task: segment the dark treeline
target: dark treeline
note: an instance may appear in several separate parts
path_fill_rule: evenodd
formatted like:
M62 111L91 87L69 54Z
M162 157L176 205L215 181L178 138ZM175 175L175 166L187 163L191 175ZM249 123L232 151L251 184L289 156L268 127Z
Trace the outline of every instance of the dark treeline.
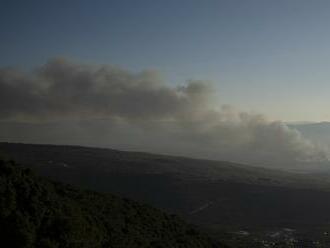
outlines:
M166 214L154 208L150 207L117 197L88 191L79 191L70 186L52 182L34 175L31 170L18 165L14 162L0 159L0 243L6 247L24 247L57 248L109 247L113 248L126 247L167 247L197 248L210 247L227 247L213 241L182 221L176 216Z

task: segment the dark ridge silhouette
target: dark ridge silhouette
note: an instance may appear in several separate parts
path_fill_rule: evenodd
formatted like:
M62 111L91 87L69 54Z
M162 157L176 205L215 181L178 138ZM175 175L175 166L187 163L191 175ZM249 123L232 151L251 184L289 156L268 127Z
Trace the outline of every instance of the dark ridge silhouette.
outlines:
M13 159L23 165L31 168L39 174L56 181L73 185L77 187L105 193L109 192L118 196L128 198L164 210L168 214L176 214L190 223L192 223L216 240L236 248L240 247L249 248L264 247L265 241L268 245L277 244L269 247L279 247L277 242L284 242L283 247L293 247L286 245L309 238L311 242L319 242L320 247L328 248L330 243L328 233L330 226L330 191L329 177L316 177L312 175L285 172L220 161L199 160L186 158L143 153L131 152L76 146L65 146L0 143L0 152Z
M7 162L0 158L0 239L1 247L26 248L32 247L49 248L63 248L67 247L76 248L109 247L113 248L128 247L141 247L206 248L227 247L221 244L216 243L173 215L168 215L154 208L108 194L107 195L88 191L77 190L70 186L52 182L34 175L31 170L18 165L11 161Z

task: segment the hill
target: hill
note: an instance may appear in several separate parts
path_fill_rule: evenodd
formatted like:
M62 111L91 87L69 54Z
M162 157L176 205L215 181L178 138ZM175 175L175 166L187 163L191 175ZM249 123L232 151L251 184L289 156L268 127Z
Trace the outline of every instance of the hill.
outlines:
M142 175L163 176L174 177L181 180L218 181L218 180L239 183L243 183L272 186L280 186L298 188L309 188L330 189L330 179L321 179L302 173L291 173L287 171L264 168L224 161L218 161L198 159L193 159L185 157L170 156L139 152L132 152L101 148L74 146L48 145L13 143L0 142L0 151L6 156L12 158L21 163L29 166L35 168L43 174L53 177L65 170L64 175L59 175L59 179L66 175L78 173L80 177L86 173L87 177L96 172L100 172L101 175ZM75 175L71 175L71 179Z
M22 144L0 143L0 151L8 156L33 169L40 174L53 179L88 189L104 192L111 192L117 195L128 197L178 215L206 230L220 240L227 239L224 234L233 235L238 238L247 236L254 239L275 241L284 239L291 240L297 240L301 237L307 237L314 240L324 240L324 234L330 230L330 190L329 177L322 177L299 173L293 173L277 170L273 170L221 161L200 160L178 157L104 149L73 146L36 145Z
M105 195L89 191L76 190L70 186L49 181L36 176L30 170L17 165L13 162L6 162L0 159L0 242L7 247L32 247L49 248L59 247L63 248L68 247L72 248L77 247L109 247L113 248L126 247L163 247L212 248L225 246L216 244L182 221L178 217L168 215L154 208L125 199L119 198L109 194Z

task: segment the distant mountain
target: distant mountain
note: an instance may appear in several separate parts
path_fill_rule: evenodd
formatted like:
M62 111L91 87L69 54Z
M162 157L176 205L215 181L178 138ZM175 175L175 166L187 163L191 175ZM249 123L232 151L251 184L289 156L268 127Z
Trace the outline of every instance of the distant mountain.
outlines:
M28 165L35 168L46 176L55 177L61 180L65 180L66 175L72 174L72 179L76 174L82 181L85 172L87 177L98 172L100 177L114 175L118 176L123 175L127 176L129 174L134 176L141 175L149 175L184 180L215 181L219 180L229 182L254 184L272 186L287 186L297 188L329 188L330 184L330 180L320 180L304 174L291 173L283 170L268 169L254 166L229 162L187 158L187 157L170 156L139 152L131 152L102 148L96 148L76 146L44 145L12 143L0 142L0 151L5 155L14 159L20 163ZM99 177L96 183L99 184ZM60 175L62 171L64 174Z
M19 166L12 162L6 162L0 159L0 239L1 247L24 248L34 247L47 248L63 248L67 247L74 248L89 248L93 247L122 248L146 247L155 248L165 247L192 248L220 248L226 246L213 242L190 226L186 224L177 217L168 215L156 209L125 199L89 191L80 191L69 186L49 181L36 176L29 169Z
M84 188L105 192L110 192L144 202L172 213L178 214L188 221L200 226L217 238L226 239L222 236L224 233L244 236L246 232L257 237L269 237L270 233L284 233L284 237L288 237L283 230L294 230L294 235L306 235L318 240L322 238L323 233L330 229L330 181L329 176L311 175L266 169L251 166L219 161L200 160L143 153L127 152L108 149L91 148L75 146L65 146L0 143L0 151L7 156L19 162L32 168L40 174L50 178Z

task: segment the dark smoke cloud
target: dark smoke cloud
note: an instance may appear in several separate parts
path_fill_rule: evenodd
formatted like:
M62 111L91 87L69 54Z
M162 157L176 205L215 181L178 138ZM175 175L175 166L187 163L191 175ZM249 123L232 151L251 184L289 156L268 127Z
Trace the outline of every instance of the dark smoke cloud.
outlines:
M158 76L156 72L146 71L135 74L115 67L107 66L96 67L71 63L63 59L55 59L38 69L32 74L25 74L16 70L0 70L0 101L1 119L13 119L23 116L27 118L38 119L42 118L55 119L69 117L86 118L118 117L128 119L170 119L191 114L195 112L203 105L207 95L208 87L200 82L190 82L185 86L173 89L165 85Z
M0 69L0 136L1 140L49 143L59 143L102 146L110 146L116 148L141 150L215 159L226 159L243 162L266 165L279 165L302 161L319 161L326 160L327 155L323 150L301 136L299 132L278 121L269 121L263 116L239 112L227 105L218 110L212 105L213 97L212 85L203 81L190 81L179 87L171 87L163 81L157 72L149 70L138 73L133 73L114 66L96 66L73 63L63 59L54 59L30 73L25 73L16 69Z

